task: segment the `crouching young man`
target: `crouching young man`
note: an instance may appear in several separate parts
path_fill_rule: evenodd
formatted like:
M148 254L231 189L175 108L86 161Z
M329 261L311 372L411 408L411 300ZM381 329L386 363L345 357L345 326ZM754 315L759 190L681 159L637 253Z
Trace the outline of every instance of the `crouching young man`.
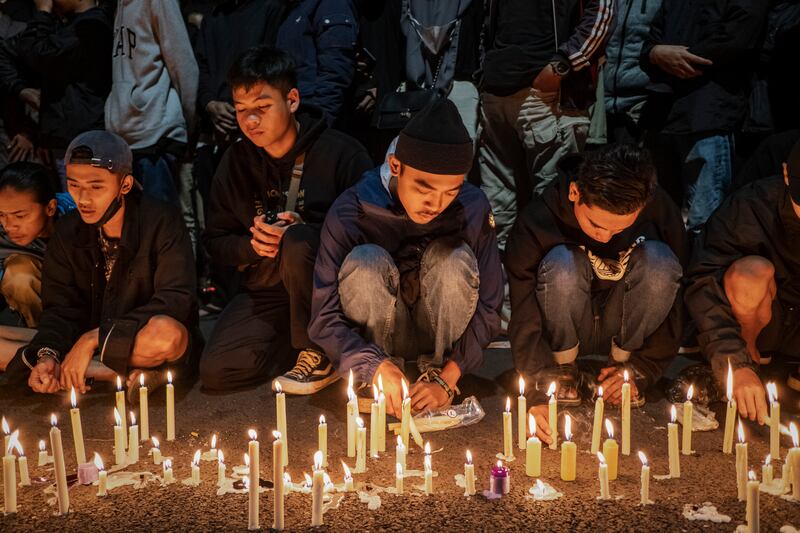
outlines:
M131 174L132 156L129 147L116 135L102 131L90 131L77 136L68 147L65 157L68 190L78 208L60 220L49 243L43 264L42 281L43 311L37 332L30 344L20 349L23 360L31 369L29 384L35 392L50 393L73 387L83 393L88 390L87 379L110 381L119 375L132 387L141 372L190 360L189 354L201 345L195 294L194 264L188 235L178 210L139 193ZM164 372L154 372L148 384L157 386Z
M633 146L617 145L561 162L562 176L524 209L509 237L505 262L509 278L512 309L510 336L515 368L534 385L529 387L531 411L536 415L539 437L549 444L553 428L548 427L546 389L555 380L559 402L568 405L580 404L582 390L577 361L578 355L602 355L608 358L597 378L608 404L620 404L624 370L629 369L633 402L643 404L645 388L657 381L668 362L676 355L680 344L682 302L678 295L685 257L686 236L679 210L656 184L656 172L645 152Z
M453 103L445 99L436 99L408 123L382 169L370 172L336 201L326 218L315 268L310 336L331 358L342 375L352 370L368 396L372 395L372 386L381 375L389 413L398 414L401 408L405 360L415 361L422 375L410 389L413 410L435 409L451 402L461 375L478 369L483 359L482 350L499 331L499 312L503 291L502 273L490 205L481 191L463 180L473 161L472 142Z

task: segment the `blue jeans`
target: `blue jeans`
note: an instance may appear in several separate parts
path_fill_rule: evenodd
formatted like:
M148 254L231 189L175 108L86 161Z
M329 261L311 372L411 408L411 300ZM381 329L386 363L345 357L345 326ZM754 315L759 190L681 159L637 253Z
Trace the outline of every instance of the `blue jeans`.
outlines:
M153 197L179 207L178 190L177 191L178 176L177 157L169 154L156 155L145 155L135 156L133 162L133 176L142 185L144 192Z
M658 241L646 241L633 250L625 273L621 280L614 282L596 282L591 264L586 253L575 245L560 245L551 249L539 264L536 295L543 317L543 328L554 354L555 361L539 361L538 368L573 362L579 354L587 355L609 353L616 362L626 362L633 352L643 347L645 341L665 320L673 307L682 275L682 268L676 256L666 244ZM599 291L595 285L603 285Z
M686 199L688 207L687 230L696 234L700 232L705 223L710 216L722 202L731 187L733 173L732 169L734 148L732 133L701 138L694 142L688 152L684 161L684 166L687 170L686 183Z
M396 358L415 360L423 367L428 365L441 366L445 356L464 332L475 311L479 295L479 273L477 260L471 249L464 243L454 243L446 239L437 239L428 245L422 256L419 275L420 295L414 306L410 308L399 295L400 277L399 271L389 252L373 243L355 246L345 259L339 273L339 293L343 311L349 320L360 328L362 336Z

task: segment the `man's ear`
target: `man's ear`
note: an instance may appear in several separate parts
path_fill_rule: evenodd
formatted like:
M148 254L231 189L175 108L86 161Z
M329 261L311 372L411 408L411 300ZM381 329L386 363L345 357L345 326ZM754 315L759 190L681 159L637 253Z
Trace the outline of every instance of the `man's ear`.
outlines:
M398 158L393 154L388 155L388 161L390 172L392 176L399 176L402 170L402 164Z
M574 203L576 202L580 203L580 193L576 183L572 181L569 186L569 190L568 195L569 200Z
M121 183L120 192L123 196L124 195L128 194L131 190L133 186L134 182L134 178L131 174L127 174L123 179Z
M52 217L56 214L57 208L57 201L54 197L46 204L45 208L45 212L48 217Z
M289 103L289 108L292 113L296 113L299 107L300 103L300 94L298 88L293 88L287 93L286 98Z

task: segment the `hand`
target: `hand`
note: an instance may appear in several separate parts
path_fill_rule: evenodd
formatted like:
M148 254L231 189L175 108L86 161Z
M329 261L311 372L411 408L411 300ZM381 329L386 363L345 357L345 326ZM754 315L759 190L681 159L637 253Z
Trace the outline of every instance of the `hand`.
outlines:
M22 133L19 133L13 137L8 146L10 162L27 161L32 160L36 151L33 143L27 135Z
M410 393L412 410L420 412L430 409L436 409L443 406L448 402L449 398L447 393L443 387L437 383L431 382L418 381L411 386Z
M403 399L402 392L402 380L406 380L403 372L393 363L387 359L380 364L373 375L373 383L376 387L378 383L378 376L382 376L384 394L386 399L386 405L387 413L392 415L399 419L402 417L402 403Z
M532 85L534 89L544 92L555 92L560 89L561 81L561 76L557 75L551 64L547 64L540 72L534 80Z
M48 12L52 12L53 8L53 0L34 0L35 6L38 11Z
M226 134L234 130L238 127L234 108L230 103L219 101L212 101L207 104L206 109L216 130L222 134Z
M61 370L61 375L60 380L62 388L68 390L73 387L84 395L90 388L86 386L85 381L86 372L95 351L99 344L98 329L94 329L86 333L78 340L64 359Z
M250 229L253 236L250 242L254 250L259 256L273 258L278 254L280 242L285 231L285 221L279 220L274 224L267 224L262 216L258 216L253 218L253 225Z
M33 391L40 393L55 393L60 389L59 380L59 365L52 357L45 357L38 362L34 367L29 377L28 384Z
M759 425L764 425L768 414L765 389L758 375L751 368L739 368L734 371L734 397L737 403L739 413L742 418L748 418L752 421L758 420Z
M376 100L377 90L376 88L372 88L365 92L364 96L360 102L356 105L356 111L362 113L366 114L372 112L375 106Z
M529 408L528 412L534 416L536 420L536 436L544 443L549 445L552 441L551 432L548 421L549 411L549 407L547 404L537 405Z
M602 368L597 378L599 385L603 387L603 398L605 403L612 405L620 405L622 398L622 387L624 380L622 370L616 366ZM630 379L629 382L631 390L631 400L638 398L638 389L634 380Z
M38 111L40 107L41 95L41 91L38 89L30 88L26 88L19 92L19 97L22 102L29 105L29 106Z
M675 45L656 45L651 50L649 56L651 61L665 71L681 79L688 79L699 76L703 74L702 70L695 68L695 66L709 66L713 64L710 60L696 55L689 52L687 46Z

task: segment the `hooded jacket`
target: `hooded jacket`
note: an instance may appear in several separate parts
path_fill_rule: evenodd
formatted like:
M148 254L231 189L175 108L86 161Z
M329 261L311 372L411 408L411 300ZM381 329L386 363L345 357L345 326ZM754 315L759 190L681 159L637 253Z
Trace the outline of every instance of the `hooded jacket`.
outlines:
M774 265L778 299L797 314L800 307L800 249L797 244L800 239L800 219L794 212L788 190L781 176L755 181L741 188L724 202L710 218L693 251L691 263L687 273L686 303L691 316L698 328L698 339L704 354L719 377L725 375L728 359L734 367L752 365L740 327L734 316L723 286L724 274L733 262L745 256L755 255L767 259Z
M29 367L36 364L36 352L43 347L48 347L58 352L63 359L81 335L99 326L100 361L118 374L127 376L128 364L136 334L155 315L166 315L183 324L193 337L192 349L201 348L202 342L199 332L194 259L187 231L179 209L133 191L125 197L125 212L119 254L109 279L106 283L97 229L83 222L78 211L73 211L60 219L48 244L42 270L42 297L43 311L37 332L30 344L20 350Z
M415 243L425 243L437 238L450 236L459 238L470 247L478 261L480 283L477 307L465 331L453 347L448 359L456 363L463 374L477 370L483 362L483 349L499 331L500 321L499 311L503 296L503 279L490 205L484 194L471 184L465 182L454 200L441 214L428 224L417 224L409 218L402 205L389 191L377 168L367 173L362 181L345 192L332 206L322 230L320 246L314 272L314 287L309 337L323 349L342 375L352 370L361 381L370 382L376 369L389 355L381 347L365 339L343 313L338 288L338 275L344 260L356 245L369 243L379 245L393 256L400 271L408 270L408 264L399 264L397 255ZM417 258L405 257L404 262L416 261L417 267L425 248L418 246Z
M215 260L225 265L237 267L245 272L244 286L250 290L260 290L279 282L277 259L258 256L250 243L253 218L269 211L283 211L292 171L298 156L304 154L303 174L296 210L306 223L320 227L330 206L339 195L360 179L363 173L372 166L371 160L363 146L352 138L327 126L321 110L308 106L301 106L296 115L300 128L295 145L285 156L277 160L245 138L233 144L224 155L214 177L204 241L208 251Z
M561 176L523 210L510 234L506 250L505 263L510 289L512 310L509 331L514 364L517 371L535 381L535 375L553 361L553 352L543 328L544 318L536 296L537 279L540 262L553 247L561 245L583 246L601 258L618 258L620 253L628 249L639 236L667 244L684 267L687 261L687 239L680 211L664 190L657 186L655 194L630 227L615 236L607 243L596 242L583 232L575 218L573 205L568 196L569 186L575 177L580 156L574 156L561 165ZM671 359L677 354L681 340L683 299L680 291L670 313L656 331L646 339L643 348L631 355L631 361L645 377L644 388L655 383Z

